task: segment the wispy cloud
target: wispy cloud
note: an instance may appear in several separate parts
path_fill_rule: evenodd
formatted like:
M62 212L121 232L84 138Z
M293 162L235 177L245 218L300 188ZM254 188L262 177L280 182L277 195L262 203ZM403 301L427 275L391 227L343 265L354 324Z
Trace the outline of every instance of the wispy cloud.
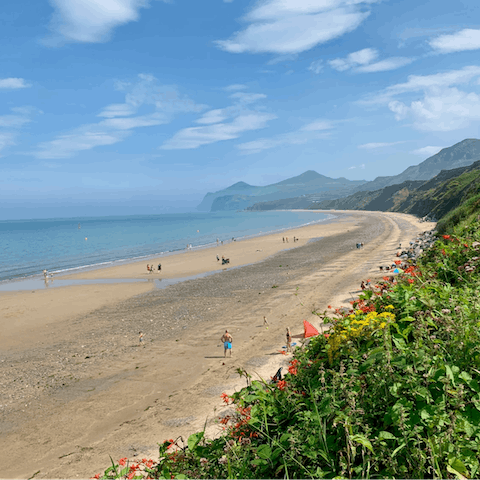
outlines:
M361 165L356 165L349 167L348 166L348 170L359 169L365 169L365 164L359 164Z
M239 115L229 123L219 123L207 126L186 128L178 132L160 148L167 150L180 149L192 149L197 148L203 145L214 143L220 141L231 140L240 137L242 133L249 131L261 129L267 126L268 121L276 118L274 115L265 113L252 112L245 114Z
M480 29L465 29L456 33L441 35L429 41L429 45L436 51L440 53L448 53L480 49Z
M49 0L54 9L54 13L51 20L50 27L55 36L46 39L46 43L57 44L63 41L89 43L105 42L111 38L113 30L117 27L139 19L141 9L149 6L149 0Z
M326 138L330 136L331 131L334 127L334 123L330 121L322 119L318 119L307 124L295 131L268 138L262 138L240 144L236 147L244 154L255 154L267 150L283 146L304 144L315 139Z
M264 112L262 107L254 104L267 97L263 94L237 91L228 96L233 100L233 105L220 109L210 110L200 117L196 122L204 126L186 128L181 130L163 144L161 148L166 150L181 149L193 149L208 144L238 138L245 132L265 128L270 120L276 119L275 115Z
M350 53L347 57L334 59L328 62L331 67L338 71L342 71L351 70L358 73L369 73L393 70L409 64L415 60L411 58L401 57L393 57L378 61L375 62L379 55L377 49L368 48Z
M407 82L393 85L373 95L366 97L361 103L368 105L386 105L398 121L409 120L414 128L424 131L451 131L467 127L473 122L480 121L480 96L474 91L459 90L458 86L463 85L465 89L474 81L478 82L480 78L480 66L468 66L461 69L426 76L410 75ZM414 92L417 98L413 101L409 99L400 100L396 99L402 95L407 97ZM423 92L423 97L418 99L418 92Z
M358 145L359 150L360 149L368 149L366 150L382 148L393 146L399 144L406 143L403 141L396 141L398 142L394 142L384 143L386 142L380 143L369 143Z
M434 155L444 148L446 148L442 146L426 146L412 151L411 153L417 155L424 157L429 157Z
M19 89L31 87L31 85L26 82L23 78L3 78L5 79L0 79L0 89Z
M241 53L245 52L256 53L291 54L302 52L341 36L356 29L369 15L368 5L377 0L266 0L258 2L243 20L248 23L245 29L235 33L230 39L217 41L217 45L223 50L233 53Z
M115 144L124 140L137 128L156 126L169 123L175 114L190 112L200 112L206 106L197 104L187 97L180 94L175 86L159 84L153 75L139 74L137 82L131 84L123 83L121 89L125 90L125 103L107 105L97 116L105 118L97 123L86 124L60 135L50 141L41 143L33 154L37 157L44 159L57 159L70 157L81 151L89 150L96 147ZM150 112L138 115L139 110L150 110Z
M16 107L9 109L12 113L4 115L0 115L0 151L10 146L14 146L16 143L16 139L18 136L21 128L31 122L32 122L34 115L44 113L34 107L28 106L21 107Z
M230 91L234 91L243 90L247 89L247 86L243 84L234 84L224 87L224 90L228 92Z
M323 69L323 61L321 60L312 61L308 68L309 71L311 71L315 74L319 74Z

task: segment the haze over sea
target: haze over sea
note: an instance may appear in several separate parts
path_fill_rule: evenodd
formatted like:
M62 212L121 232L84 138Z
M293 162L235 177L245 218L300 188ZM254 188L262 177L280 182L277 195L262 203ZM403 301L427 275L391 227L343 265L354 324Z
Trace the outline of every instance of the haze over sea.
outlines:
M127 261L184 250L189 243L198 248L216 244L216 239L226 242L249 236L261 235L266 233L318 222L331 217L330 215L305 211L273 211L269 212L240 212L194 213L133 216L87 217L53 219L0 221L0 281L7 281L41 274L44 269L56 273L117 262Z

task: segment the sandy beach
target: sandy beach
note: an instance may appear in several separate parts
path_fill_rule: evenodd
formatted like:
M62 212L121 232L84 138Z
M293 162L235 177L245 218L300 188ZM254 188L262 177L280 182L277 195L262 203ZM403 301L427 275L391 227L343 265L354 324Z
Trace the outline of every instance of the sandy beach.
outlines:
M242 388L246 384L235 371L240 366L256 377L268 378L289 359L278 353L284 344L285 327L290 327L293 335L301 335L303 318L320 328L319 317L312 312L323 312L329 303L336 306L346 305L358 291L361 280L381 278L378 266L393 262L399 242L405 245L419 233L433 228L434 224L421 222L415 217L400 214L352 211L339 213L336 220L221 246L153 259L153 265L162 264L162 272L147 273L147 261L89 271L63 278L104 279L177 279L215 272L209 275L157 288L154 282L85 285L0 294L0 457L5 478L88 478L109 466L110 458L146 456L155 460L156 443L180 435L185 437L207 424L207 435L214 435L220 430L215 420L224 410L219 394ZM233 357L224 359L220 338L226 327L233 335ZM228 269L216 261L216 254L230 258ZM264 314L268 318L269 330L262 323ZM357 242L365 242L362 249L354 248ZM144 333L144 342L139 342L139 331Z

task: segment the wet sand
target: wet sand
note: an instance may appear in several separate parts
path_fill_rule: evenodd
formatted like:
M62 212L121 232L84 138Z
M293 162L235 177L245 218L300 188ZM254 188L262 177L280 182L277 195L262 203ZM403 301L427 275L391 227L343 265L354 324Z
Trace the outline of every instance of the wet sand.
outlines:
M27 478L38 472L35 478L85 478L99 472L109 464L109 455L116 459L137 454L154 458L157 442L201 429L207 418L208 434L213 435L219 430L214 420L223 410L219 395L245 386L234 370L239 367L268 379L286 359L278 353L284 343L285 326L290 326L294 335L302 333L302 320L307 319L320 329L319 318L311 312L325 310L327 305L347 304L363 279L379 275L378 265L392 263L399 242L407 243L419 232L432 229L432 224L422 223L412 216L374 212L350 212L333 223L298 230L226 245L220 254L235 259L231 268L206 277L175 284L161 290L145 284L79 286L26 293L0 295L2 309L8 304L10 317L0 321L0 328L9 325L9 333L0 339L0 448L4 478ZM163 273L182 277L213 270L217 248L184 254L161 259ZM143 262L120 267L132 270L106 269L83 273L84 278L131 278L148 275ZM226 327L233 334L233 357L225 360L219 339ZM267 316L270 325L267 331L262 324L263 315ZM139 345L138 331L144 332L145 343ZM355 242L365 242L364 249L355 249ZM288 235L290 250L280 239ZM262 258L251 259L261 249ZM323 239L308 243L309 237ZM40 334L44 324L49 333ZM292 244L294 235L302 239Z

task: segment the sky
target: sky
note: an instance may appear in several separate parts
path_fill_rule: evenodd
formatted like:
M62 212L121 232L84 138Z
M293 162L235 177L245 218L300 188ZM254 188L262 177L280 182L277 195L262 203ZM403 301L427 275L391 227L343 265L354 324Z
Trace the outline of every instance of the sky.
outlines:
M206 193L221 190L241 180L253 185L268 185L311 170L331 177L367 181L383 175L393 175L466 138L479 138L480 114L480 2L473 0L202 0L3 0L0 9L0 219L165 213L194 210Z

